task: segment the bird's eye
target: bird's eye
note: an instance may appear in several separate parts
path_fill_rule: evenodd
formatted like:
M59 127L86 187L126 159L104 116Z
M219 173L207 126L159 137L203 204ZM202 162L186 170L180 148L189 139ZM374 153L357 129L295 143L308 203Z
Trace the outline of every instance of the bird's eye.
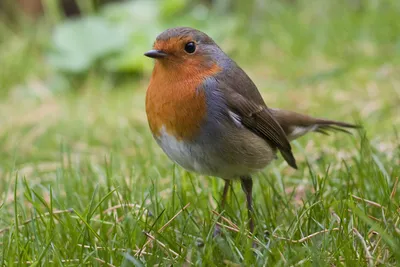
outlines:
M187 53L191 53L190 54L195 52L196 48L196 46L194 42L188 42L185 46L185 50Z

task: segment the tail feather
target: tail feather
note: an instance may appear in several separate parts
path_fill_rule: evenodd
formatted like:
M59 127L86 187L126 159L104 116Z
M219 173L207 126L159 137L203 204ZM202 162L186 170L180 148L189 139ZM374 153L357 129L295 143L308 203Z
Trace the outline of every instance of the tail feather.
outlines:
M339 121L323 119L314 119L315 123L316 123L322 126L326 125L327 126L335 126L347 128L358 128L361 126L357 125L348 123ZM306 116L310 118L312 117ZM305 116L307 115L302 115Z
M360 128L360 126L353 124L338 121L323 119L315 118L305 115L290 111L277 109L271 109L272 114L273 114L285 132L289 140L293 140L302 136L309 132L317 132L328 136L330 132L338 131L350 134L352 133L348 129Z
M315 132L325 135L329 135L329 132L326 131L320 128L319 128L315 130Z
M318 119L316 125L318 126L316 130L313 130L317 132L325 131L325 133L329 135L329 131L337 131L349 134L351 134L353 133L348 130L344 128L359 128L359 126L347 123L334 121L323 120L324 123L320 123Z

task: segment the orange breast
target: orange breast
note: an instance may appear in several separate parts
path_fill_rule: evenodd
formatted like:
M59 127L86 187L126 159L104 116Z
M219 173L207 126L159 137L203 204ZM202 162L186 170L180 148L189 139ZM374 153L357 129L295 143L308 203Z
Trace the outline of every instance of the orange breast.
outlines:
M205 78L216 73L221 69L216 65L207 69L192 71L194 70L183 66L171 68L160 63L156 62L146 96L146 111L150 128L154 135L159 136L162 127L165 127L166 132L174 137L178 140L192 140L198 133L207 113L206 106L205 92L199 87L203 82Z

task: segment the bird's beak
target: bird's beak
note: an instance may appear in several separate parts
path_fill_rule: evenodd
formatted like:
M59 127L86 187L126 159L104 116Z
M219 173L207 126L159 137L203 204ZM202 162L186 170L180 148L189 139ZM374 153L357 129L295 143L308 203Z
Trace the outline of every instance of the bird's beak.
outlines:
M143 54L148 57L157 59L158 58L163 58L167 56L167 53L164 52L160 50L156 50L152 49L154 50L150 50L147 52Z

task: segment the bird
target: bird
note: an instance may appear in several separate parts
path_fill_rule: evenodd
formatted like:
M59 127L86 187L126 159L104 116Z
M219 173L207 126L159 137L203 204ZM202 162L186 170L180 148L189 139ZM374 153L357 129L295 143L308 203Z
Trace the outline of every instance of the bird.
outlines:
M158 35L151 50L143 54L155 61L146 94L145 107L149 127L156 142L170 159L188 171L208 176L219 177L225 181L219 207L224 209L228 192L233 181L240 181L245 195L248 214L248 227L250 232L254 234L253 197L253 175L261 171L277 157L278 151L291 168L298 169L290 142L310 132L328 134L332 131L340 131L350 133L348 128L358 128L357 125L339 121L317 118L291 111L267 106L256 86L244 70L221 49L212 38L202 31L188 27L177 27L167 29ZM221 231L217 225L213 235L218 235Z

